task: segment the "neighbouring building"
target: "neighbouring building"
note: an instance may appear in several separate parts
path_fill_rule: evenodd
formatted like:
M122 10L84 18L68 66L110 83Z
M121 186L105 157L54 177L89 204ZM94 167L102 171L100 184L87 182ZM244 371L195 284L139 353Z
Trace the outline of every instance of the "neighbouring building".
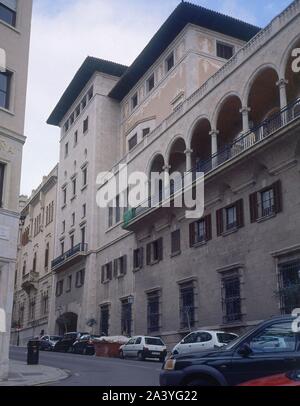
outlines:
M188 332L199 327L238 331L249 327L270 316L299 307L300 265L300 185L299 180L300 74L292 70L292 49L300 47L300 1L296 0L266 27L262 29L192 4L183 2L179 5L129 68L90 58L85 61L49 118L48 123L61 127L61 150L59 176L56 255L52 268L56 274L56 295L51 327L58 331L66 317L72 329L95 331L108 334L149 334L161 336L171 345ZM105 208L96 207L96 196L102 187L96 177L100 171L111 171L118 176L119 164L126 164L129 175L136 172L169 174L180 173L183 180L185 172L192 173L196 183L197 172L205 172L205 213L201 219L186 219L185 208L164 205L164 188L149 183L150 193L157 205L153 207L121 207L122 200L126 200L127 190L118 196ZM172 196L182 196L181 182L170 185ZM67 288L74 276L80 287L68 293Z
M4 309L6 314L6 334L0 333L0 379L6 378L8 371L8 356L11 318L13 301L14 279L16 261L18 228L19 222L19 206L20 182L22 155L22 149L25 141L24 132L25 101L26 97L29 46L31 21L32 0L25 1L13 0L0 0L0 48L1 56L6 55L6 69L0 71L0 308Z
M16 345L26 345L29 339L33 337L45 334L49 331L48 327L50 308L50 303L52 295L52 282L53 276L51 270L51 263L54 253L55 219L56 209L58 165L48 175L44 177L42 182L37 189L33 191L31 197L27 199L21 196L20 201L21 217L19 231L17 262L15 278L14 304L13 309L11 342Z

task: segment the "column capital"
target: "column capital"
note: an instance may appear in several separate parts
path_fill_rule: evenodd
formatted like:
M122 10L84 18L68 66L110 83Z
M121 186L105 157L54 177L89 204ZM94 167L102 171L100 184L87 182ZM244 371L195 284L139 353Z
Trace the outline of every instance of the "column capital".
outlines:
M171 167L170 165L167 165L163 166L162 170L163 168L163 171L168 171L172 168Z
M209 132L209 133L210 136L217 135L215 136L219 135L219 130L213 129Z
M240 113L245 114L250 112L251 110L251 108L247 106L242 106L242 107L239 111Z
M187 155L188 154L192 154L193 152L193 150L191 149L187 149L183 152Z
M281 78L283 79L279 79L276 83L276 86L280 87L284 87L290 82L284 78Z

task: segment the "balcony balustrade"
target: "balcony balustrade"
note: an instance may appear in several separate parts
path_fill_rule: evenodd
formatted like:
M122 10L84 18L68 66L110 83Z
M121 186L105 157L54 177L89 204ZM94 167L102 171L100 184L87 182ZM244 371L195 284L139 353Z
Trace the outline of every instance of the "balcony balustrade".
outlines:
M78 260L82 260L82 257L86 256L88 248L87 244L80 243L52 261L51 266L52 270L55 271L61 270L62 268L70 265Z

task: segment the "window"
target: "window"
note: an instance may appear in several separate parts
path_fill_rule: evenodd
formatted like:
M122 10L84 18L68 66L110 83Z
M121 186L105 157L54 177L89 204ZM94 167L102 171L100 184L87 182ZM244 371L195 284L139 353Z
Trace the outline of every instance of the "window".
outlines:
M111 261L110 263L108 263L103 266L102 265L101 276L101 283L105 283L112 280L112 271L113 265Z
M218 210L216 214L217 228L217 235L220 236L225 232L235 230L244 226L244 208L243 199L242 199L225 208Z
M143 128L143 133L142 134L143 138L147 136L150 132L150 128L145 128L144 130Z
M72 213L71 219L71 223L72 227L75 226L75 213Z
M279 180L269 187L262 190L254 193L249 196L250 211L250 215L251 223L255 223L258 219L275 215L282 212L282 188L281 181Z
M64 242L61 242L61 255L64 255Z
M41 315L44 316L48 314L49 310L49 295L47 291L46 293L42 293L41 298Z
M154 88L155 84L155 77L153 73L147 81L147 92L149 92Z
M0 108L9 109L10 105L10 96L11 80L12 74L8 72L2 73L4 72L0 72Z
M217 42L217 56L224 59L230 59L233 55L234 51L234 47L230 45Z
M62 223L62 234L65 233L66 227L66 223L64 220Z
M71 235L70 238L70 248L73 249L74 247L74 235Z
M24 277L26 274L26 261L24 261L22 271L22 276Z
M67 187L65 187L64 189L63 187L62 194L63 194L62 198L63 202L63 206L65 206L67 203Z
M93 90L93 86L89 91L87 97L88 97L88 101L90 101L93 97L94 93Z
M84 97L81 103L82 107L82 109L86 109L85 108L87 104L87 102L86 97Z
M36 301L34 297L33 299L30 300L29 307L29 319L34 321L35 317Z
M15 27L16 23L16 22L17 0L5 0L0 2L0 19L10 25Z
M74 134L74 148L78 143L78 132L77 130Z
M83 133L86 133L88 131L89 127L89 117L87 117L83 122Z
M0 208L3 207L3 203L4 189L4 183L5 169L5 165L2 163L0 163Z
M87 228L83 227L81 229L81 242L84 246L85 243L86 237L86 229Z
M283 263L279 265L279 276L280 298L282 313L287 314L291 314L293 310L300 307L300 259L290 262Z
M120 199L120 195L116 196L116 200L115 217L115 222L118 223L120 222L121 218L120 200Z
M138 95L139 94L135 93L131 100L132 109L135 109L137 107L138 103Z
M174 66L175 62L174 57L174 53L172 52L166 60L166 72L169 72Z
M67 142L65 145L65 159L68 155L69 151L69 145Z
M129 139L128 143L129 151L131 151L137 144L137 134L134 135L134 136Z
M64 123L64 131L67 132L69 128L69 121L66 121L65 125Z
M148 331L149 334L160 331L160 291L156 291L147 294L147 301L148 305L147 307Z
M121 333L122 335L130 337L132 332L132 304L128 301L130 300L126 299L121 301Z
M83 204L82 209L82 217L85 218L86 216L86 204Z
M77 181L75 177L72 181L72 189L73 197L77 196L76 195L76 191Z
M134 249L133 256L133 266L135 270L141 269L143 267L144 261L144 250L142 247L135 250Z
M102 305L100 311L100 334L107 336L109 335L109 305Z
M195 293L194 282L188 282L180 285L180 316L181 328L189 328L189 329L195 325Z
M242 320L241 305L240 279L240 278L238 271L231 271L222 275L222 303L224 319L224 323L232 323L237 322Z
M34 253L33 261L32 270L34 272L36 272L37 266L37 253Z
M181 249L181 234L180 230L177 230L171 233L171 253L172 255L180 253Z
M116 278L124 276L127 272L127 256L123 256L119 258L114 260L114 277Z
M80 271L76 273L76 287L79 288L83 286L84 284L85 274L85 270L80 270Z
M67 293L71 291L72 289L72 275L69 275L67 279L67 286L66 291Z
M212 239L212 224L211 215L209 215L195 222L190 224L190 246L192 247L198 244L206 242Z
M292 331L292 323L288 322L284 322L280 323L276 323L272 325L267 327L258 333L256 336L252 337L249 344L252 351L259 354L266 353L271 353L294 352L296 349L296 333Z
M163 260L163 240L162 238L160 239L155 241L147 245L147 265L151 265Z
M65 281L61 280L57 282L56 287L56 296L58 297L62 295L63 293L63 286L64 282Z
M78 118L80 114L81 110L80 105L78 106L77 107L75 111L75 118Z
M108 210L108 226L109 228L113 226L113 207L109 207Z
M49 243L47 243L45 253L45 269L48 269L49 261Z
M87 167L84 167L82 170L82 185L83 187L87 186L87 179L88 171Z
M74 121L74 113L72 113L70 117L70 125L73 125Z

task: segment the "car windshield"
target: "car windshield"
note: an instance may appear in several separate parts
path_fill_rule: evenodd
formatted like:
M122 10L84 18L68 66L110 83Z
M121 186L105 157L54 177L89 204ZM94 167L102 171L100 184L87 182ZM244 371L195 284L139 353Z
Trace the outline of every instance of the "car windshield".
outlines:
M237 338L237 336L233 334L227 333L217 333L218 341L223 344L227 344L231 342Z
M61 337L59 336L50 336L50 340L53 341L57 341L61 339Z
M145 344L149 345L164 346L165 346L165 345L162 340L158 338L154 338L146 337L145 340Z
M253 327L253 328L242 335L243 336L238 337L232 341L228 345L223 347L222 350L228 351L229 350L230 350L236 345L240 342L242 341L256 329L258 327Z

